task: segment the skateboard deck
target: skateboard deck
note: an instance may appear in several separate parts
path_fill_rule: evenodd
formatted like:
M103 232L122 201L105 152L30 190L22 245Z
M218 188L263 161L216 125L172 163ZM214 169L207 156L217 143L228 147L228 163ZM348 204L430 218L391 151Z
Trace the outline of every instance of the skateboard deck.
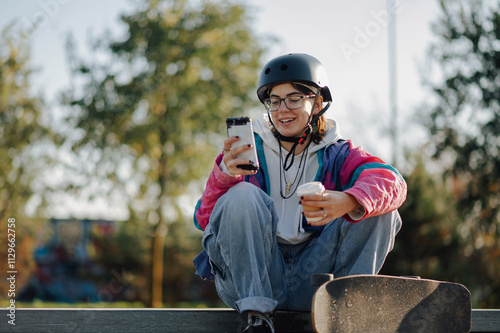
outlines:
M426 279L377 275L356 275L334 279L321 285L314 295L312 307L312 316L313 326L317 333L336 332L469 332L471 328L471 303L470 292L461 284Z

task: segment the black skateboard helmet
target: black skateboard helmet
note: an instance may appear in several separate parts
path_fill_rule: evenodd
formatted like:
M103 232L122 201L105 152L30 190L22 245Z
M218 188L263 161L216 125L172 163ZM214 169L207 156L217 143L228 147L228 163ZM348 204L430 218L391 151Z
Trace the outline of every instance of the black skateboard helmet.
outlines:
M329 88L328 77L325 69L321 62L314 57L306 54L292 53L277 57L269 61L263 68L259 76L257 94L262 104L267 97L269 88L282 82L299 82L319 88L321 88L321 94L325 102L332 102L332 97Z

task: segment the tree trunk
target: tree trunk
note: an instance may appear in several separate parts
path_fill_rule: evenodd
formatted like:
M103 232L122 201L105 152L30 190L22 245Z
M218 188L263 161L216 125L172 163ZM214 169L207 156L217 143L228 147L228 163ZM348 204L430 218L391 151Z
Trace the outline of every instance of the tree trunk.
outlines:
M167 165L168 157L165 151L164 144L167 142L168 136L166 129L160 130L160 141L163 145L159 161L158 180L160 187L159 201L160 203L157 209L159 220L155 233L154 240L152 276L152 289L151 306L154 308L162 307L163 285L163 272L164 250L165 237L167 232L167 224L163 215L162 207L166 204L166 198L167 176L168 170Z
M163 304L162 302L163 288L163 269L164 247L165 236L167 231L167 228L164 223L160 222L156 228L154 239L153 257L152 274L152 289L151 306L154 308L161 308Z

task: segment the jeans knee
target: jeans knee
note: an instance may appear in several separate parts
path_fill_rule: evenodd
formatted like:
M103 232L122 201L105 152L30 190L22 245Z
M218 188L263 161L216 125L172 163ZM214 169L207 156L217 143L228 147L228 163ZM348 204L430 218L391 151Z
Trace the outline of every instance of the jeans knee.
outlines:
M394 225L395 233L396 234L399 232L402 226L402 220L400 215L398 211L399 210L396 210L392 212L393 216Z
M271 206L275 207L273 201L266 193L256 186L246 182L242 182L230 188L218 201L217 204L222 206L226 212L231 212L231 214L240 215L249 214L253 215L256 212L261 212L267 210L271 210Z
M392 249L394 245L394 241L397 234L400 230L402 225L402 221L398 211L394 209L394 211L389 212L380 216L376 217L375 216L376 220L374 224L377 229L377 232L383 235L387 235L389 239L390 243L390 248Z
M400 230L402 222L401 223L401 218L397 210L396 210L389 212L382 215L376 216L369 218L369 219L373 220L375 226L385 230L391 229L391 233L396 233Z
M253 200L260 200L262 195L264 192L254 185L246 182L242 182L233 186L219 199L218 203L221 202L221 204L230 206L238 208L246 203L250 202Z
M277 223L277 214L272 199L263 191L255 185L245 182L241 182L230 188L217 202L212 213L211 220L217 224L231 224L230 228L246 230L252 229L258 226L266 230Z

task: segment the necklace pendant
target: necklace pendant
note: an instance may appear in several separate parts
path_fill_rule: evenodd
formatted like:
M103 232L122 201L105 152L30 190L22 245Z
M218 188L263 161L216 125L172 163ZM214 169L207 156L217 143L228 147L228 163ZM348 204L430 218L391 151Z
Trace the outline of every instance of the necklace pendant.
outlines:
M289 194L289 193L291 189L292 184L289 182L286 184L285 190L285 194Z

